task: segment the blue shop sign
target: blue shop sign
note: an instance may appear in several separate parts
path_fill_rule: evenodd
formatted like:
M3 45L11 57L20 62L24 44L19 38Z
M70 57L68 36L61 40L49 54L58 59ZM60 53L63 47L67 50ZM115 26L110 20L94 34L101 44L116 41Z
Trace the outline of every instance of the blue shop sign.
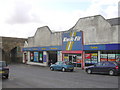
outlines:
M50 46L46 47L35 47L23 48L22 51L57 51L62 50L62 47L60 46Z
M83 50L83 45L82 41L83 43L82 32L71 32L69 33L63 33L62 36L62 50Z
M105 50L105 45L84 45L84 50Z
M105 47L106 45L106 50L120 50L120 44L106 44Z

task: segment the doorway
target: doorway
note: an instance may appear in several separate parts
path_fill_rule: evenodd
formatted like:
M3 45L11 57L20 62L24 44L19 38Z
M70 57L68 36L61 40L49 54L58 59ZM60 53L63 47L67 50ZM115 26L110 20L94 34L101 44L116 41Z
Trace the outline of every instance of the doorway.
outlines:
M77 53L69 54L65 53L63 56L64 61L68 61L74 64L74 66L76 66L81 67L82 59L82 54L75 54Z
M50 63L55 64L57 61L57 51L48 51L48 66Z
M11 62L17 62L17 47L16 47L12 49L10 53Z

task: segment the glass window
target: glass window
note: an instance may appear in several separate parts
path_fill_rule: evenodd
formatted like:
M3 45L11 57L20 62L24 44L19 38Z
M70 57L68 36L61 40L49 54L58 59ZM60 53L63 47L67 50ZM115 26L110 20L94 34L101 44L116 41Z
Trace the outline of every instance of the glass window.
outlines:
M59 65L59 62L54 63L57 65Z
M60 65L64 64L62 63L64 62L59 62Z
M95 65L97 66L102 66L102 63L100 62Z
M42 63L43 63L43 53L41 52L39 52L39 62Z
M104 66L108 66L110 64L108 62L104 62L103 65Z
M30 52L30 61L33 61L34 59L34 52Z
M38 62L38 52L34 52L34 62Z

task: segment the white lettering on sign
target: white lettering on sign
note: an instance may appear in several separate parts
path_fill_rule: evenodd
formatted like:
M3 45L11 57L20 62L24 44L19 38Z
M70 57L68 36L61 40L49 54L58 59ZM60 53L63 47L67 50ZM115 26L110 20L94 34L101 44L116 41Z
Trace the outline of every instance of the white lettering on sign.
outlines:
M69 42L74 41L80 41L81 39L81 37L80 36L77 36L73 37L69 37L71 38L65 37L63 38L63 42L66 42L71 41Z

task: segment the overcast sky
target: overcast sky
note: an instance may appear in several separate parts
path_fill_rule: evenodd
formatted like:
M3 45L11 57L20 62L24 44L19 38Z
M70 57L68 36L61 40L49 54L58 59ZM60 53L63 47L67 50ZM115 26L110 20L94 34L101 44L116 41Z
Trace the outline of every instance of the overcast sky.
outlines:
M34 35L38 27L47 26L52 30L55 31L62 31L67 30L74 26L78 19L83 17L90 16L98 15L99 14L106 18L106 19L118 17L118 1L120 0L0 0L0 36L13 37L25 38L30 37Z

